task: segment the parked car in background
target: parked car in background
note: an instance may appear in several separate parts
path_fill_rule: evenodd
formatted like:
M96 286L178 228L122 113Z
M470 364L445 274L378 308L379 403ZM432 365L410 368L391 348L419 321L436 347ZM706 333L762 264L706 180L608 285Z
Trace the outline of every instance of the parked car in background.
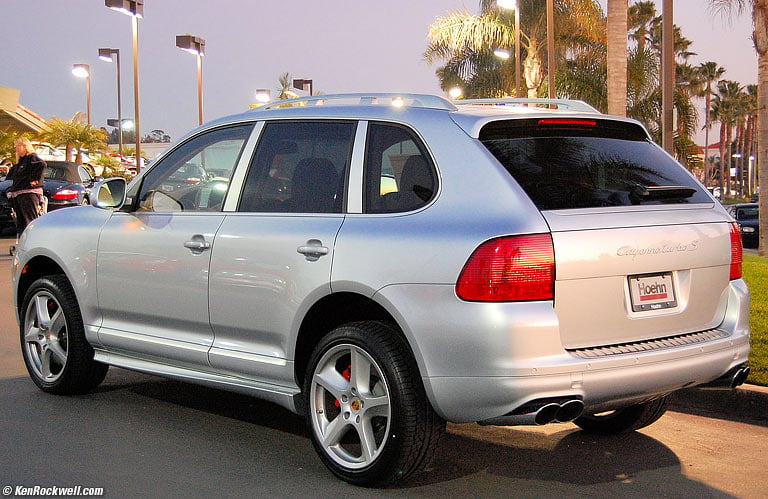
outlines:
M283 101L203 125L180 140L126 186L122 178L99 183L93 190L93 206L50 212L22 234L13 263L13 292L24 360L32 380L41 390L62 395L94 390L112 365L246 393L304 415L318 457L336 477L358 485L383 487L427 468L448 422L507 426L573 422L588 433L613 434L645 428L663 415L672 392L694 386L730 389L742 383L749 373L749 292L742 276L742 248L737 223L695 178L657 145L639 121L601 114L584 103L553 100L503 99L456 102L429 95L358 94L319 96Z
M743 246L747 248L757 248L759 245L759 203L742 203L730 205L726 207L728 211L738 223Z
M61 161L46 161L47 166L44 175L45 179L43 190L48 202L47 206L48 212L61 208L89 204L89 189L94 186L95 179L85 167L71 162ZM5 232L15 230L15 225L12 217L11 210L6 193L13 181L5 180L0 183L0 231Z
M66 156L65 151L61 150L46 142L32 141L32 143L36 150L36 154L42 159L46 161L66 161Z

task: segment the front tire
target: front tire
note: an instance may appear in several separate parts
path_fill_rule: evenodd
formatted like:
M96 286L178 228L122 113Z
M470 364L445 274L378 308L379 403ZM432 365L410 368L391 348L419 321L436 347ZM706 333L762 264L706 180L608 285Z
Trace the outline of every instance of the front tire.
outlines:
M411 353L395 328L383 322L366 321L340 326L319 342L311 357L304 384L308 425L314 446L325 465L338 477L352 484L366 486L383 486L391 484L425 468L432 459L440 437L445 432L445 423L433 410L427 398Z
M623 408L603 414L581 416L573 421L578 426L589 433L610 435L633 431L648 426L656 421L667 411L668 396L664 396L657 399Z
M94 361L94 351L86 341L82 319L73 289L63 275L53 275L37 279L27 291L22 306L22 314L20 322L20 337L22 353L28 371L35 384L43 391L56 394L75 394L88 392L100 384L106 375L108 369L107 365Z

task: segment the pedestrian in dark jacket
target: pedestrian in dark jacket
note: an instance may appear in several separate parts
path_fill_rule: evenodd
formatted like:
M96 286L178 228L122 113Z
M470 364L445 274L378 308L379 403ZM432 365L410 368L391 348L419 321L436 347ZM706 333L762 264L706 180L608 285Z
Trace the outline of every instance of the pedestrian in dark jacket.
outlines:
M14 181L7 192L10 204L16 215L17 234L20 235L30 222L40 215L40 208L43 198L43 192L44 174L46 163L38 157L32 144L26 137L21 137L14 140L14 144L18 161L9 171L6 179Z

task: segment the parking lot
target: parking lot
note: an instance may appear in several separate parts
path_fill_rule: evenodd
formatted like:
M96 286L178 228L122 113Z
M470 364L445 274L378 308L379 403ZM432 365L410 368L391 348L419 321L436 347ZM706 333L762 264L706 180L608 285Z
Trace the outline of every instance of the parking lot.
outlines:
M105 383L93 394L66 398L41 393L27 377L20 355L10 293L8 245L13 239L0 238L0 305L0 400L4 415L0 420L0 486L67 486L102 487L107 497L298 496L405 496L442 497L446 496L599 497L766 497L768 474L763 456L768 437L768 422L742 420L738 415L688 409L683 403L645 430L618 437L598 437L585 434L569 423L539 427L483 427L476 425L451 425L428 472L394 489L382 491L355 488L330 476L314 453L301 419L276 406L247 397L112 368Z

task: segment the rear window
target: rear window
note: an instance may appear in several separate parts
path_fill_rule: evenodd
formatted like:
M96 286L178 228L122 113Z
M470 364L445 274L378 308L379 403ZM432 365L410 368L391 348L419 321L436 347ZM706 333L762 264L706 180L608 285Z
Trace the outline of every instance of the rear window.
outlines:
M536 119L493 122L481 129L480 140L519 183L540 210L545 210L659 204L709 203L711 200L701 185L687 173L685 169L649 140L643 129L636 124L591 118L583 119Z

